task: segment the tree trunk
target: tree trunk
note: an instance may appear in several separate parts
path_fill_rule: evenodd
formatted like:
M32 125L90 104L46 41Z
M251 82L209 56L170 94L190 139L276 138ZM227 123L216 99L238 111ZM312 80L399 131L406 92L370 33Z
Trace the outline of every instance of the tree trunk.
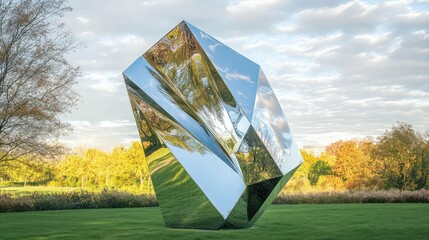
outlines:
M81 178L81 189L84 189L84 175L82 175Z

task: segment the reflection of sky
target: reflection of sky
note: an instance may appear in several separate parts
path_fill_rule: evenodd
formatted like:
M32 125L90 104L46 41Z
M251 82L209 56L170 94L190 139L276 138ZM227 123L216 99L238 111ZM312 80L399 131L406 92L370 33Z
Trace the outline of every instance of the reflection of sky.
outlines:
M166 93L158 79L151 75L148 69L154 72L155 71L147 62L143 57L139 57L131 66L124 71L124 74L146 94L153 100L156 99L163 99L160 101L156 101L163 110L173 116L176 121L187 130L204 145L223 160L228 165L236 171L237 171L228 158L219 147L215 141L215 140L210 137L207 132L197 121L184 111Z
M254 117L252 123L271 155L284 174L286 172L282 169L282 165L291 159L291 150L292 146L297 148L297 145L292 145L293 141L287 121L279 103L264 74L261 69L259 80L259 85L256 99ZM293 158L296 159L295 155Z
M254 102L255 102L257 82L259 71L259 66L255 63L244 57L207 34L201 31L190 24L186 23L189 28L207 54L208 57L216 67L220 75L226 84L238 104L243 110L248 119L252 118ZM239 92L243 93L245 94L239 94Z
M241 176L221 162L217 156L209 152L205 152L208 154L201 154L197 152L191 152L169 143L166 139L162 139L171 151L177 158L189 174L191 176L220 213L226 218L229 212L235 205L245 188L245 186Z

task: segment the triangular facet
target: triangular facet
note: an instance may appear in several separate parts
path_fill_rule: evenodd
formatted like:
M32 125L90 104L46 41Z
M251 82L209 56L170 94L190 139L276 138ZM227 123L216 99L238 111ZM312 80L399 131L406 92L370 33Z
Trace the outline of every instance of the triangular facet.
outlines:
M254 184L248 186L248 201L247 210L248 220L250 221L259 210L268 197L270 195L277 184L280 181L281 177L271 179Z
M275 186L275 187L271 189L271 191L266 199L261 205L259 209L254 214L252 218L249 218L249 225L253 225L262 214L265 210L273 201L289 180L292 176L299 166L293 169L281 178Z
M246 189L230 213L224 224L222 228L229 228L233 229L240 228L245 228L249 226L249 223L247 215L248 194L248 190Z
M190 24L186 23L196 39L207 55L210 60L216 68L228 88L231 92L239 106L242 108L249 121L252 119L259 71L259 65L246 58L227 46L223 44L211 36Z
M258 88L256 98L253 118L251 124L254 128L283 174L285 174L302 163L302 158L299 152L298 146L296 145L291 133L287 120L277 99L261 68L260 72Z
M266 180L282 176L282 172L281 172L263 143L255 131L252 126L250 126L236 154L236 156L240 165L246 185L252 184Z

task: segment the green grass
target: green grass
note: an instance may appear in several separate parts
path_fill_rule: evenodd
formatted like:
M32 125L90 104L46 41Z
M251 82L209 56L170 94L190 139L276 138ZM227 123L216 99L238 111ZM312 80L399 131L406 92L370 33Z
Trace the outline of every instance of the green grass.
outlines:
M98 209L92 210L72 210L8 213L0 213L0 239L235 239L256 239L260 240L271 239L429 239L429 204L333 204L331 205L273 205L264 213L255 226L249 229L231 230L209 230L171 229L165 227L160 212L159 208Z

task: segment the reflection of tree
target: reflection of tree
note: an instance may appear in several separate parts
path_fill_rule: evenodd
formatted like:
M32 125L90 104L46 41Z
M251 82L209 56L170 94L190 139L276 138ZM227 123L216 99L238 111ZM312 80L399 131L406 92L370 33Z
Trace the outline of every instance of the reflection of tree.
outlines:
M212 74L214 71L209 68L208 61L203 51L187 26L183 23L174 29L147 52L143 55L157 72L151 75L161 75L161 85L168 85L168 87L163 86L163 89L158 89L166 92L182 109L186 111L211 133L223 147L227 152L231 152L238 140L228 115L225 109L216 84ZM222 90L227 96L226 87L222 85ZM230 98L230 103L236 106Z
M250 128L247 133L239 150L237 154L236 154L239 161L246 180L246 184L251 184L276 177L281 176L281 173L271 156L257 134L252 127Z
M167 141L171 144L191 152L197 151L202 154L205 150L204 147L191 137L173 121L156 110L143 101L139 100L136 96L135 102L137 113L143 124L139 127L143 133L142 141L146 140L150 142L149 146L145 150L147 155L160 148L162 145L158 136L159 135L165 141Z
M140 137L141 137L141 141L145 150L145 155L149 155L155 151L162 146L162 144L156 134L153 130L147 123L147 119L145 118L145 114L139 109L137 105L138 103L137 97L132 97L133 100L131 102L132 109L136 120L139 133Z

